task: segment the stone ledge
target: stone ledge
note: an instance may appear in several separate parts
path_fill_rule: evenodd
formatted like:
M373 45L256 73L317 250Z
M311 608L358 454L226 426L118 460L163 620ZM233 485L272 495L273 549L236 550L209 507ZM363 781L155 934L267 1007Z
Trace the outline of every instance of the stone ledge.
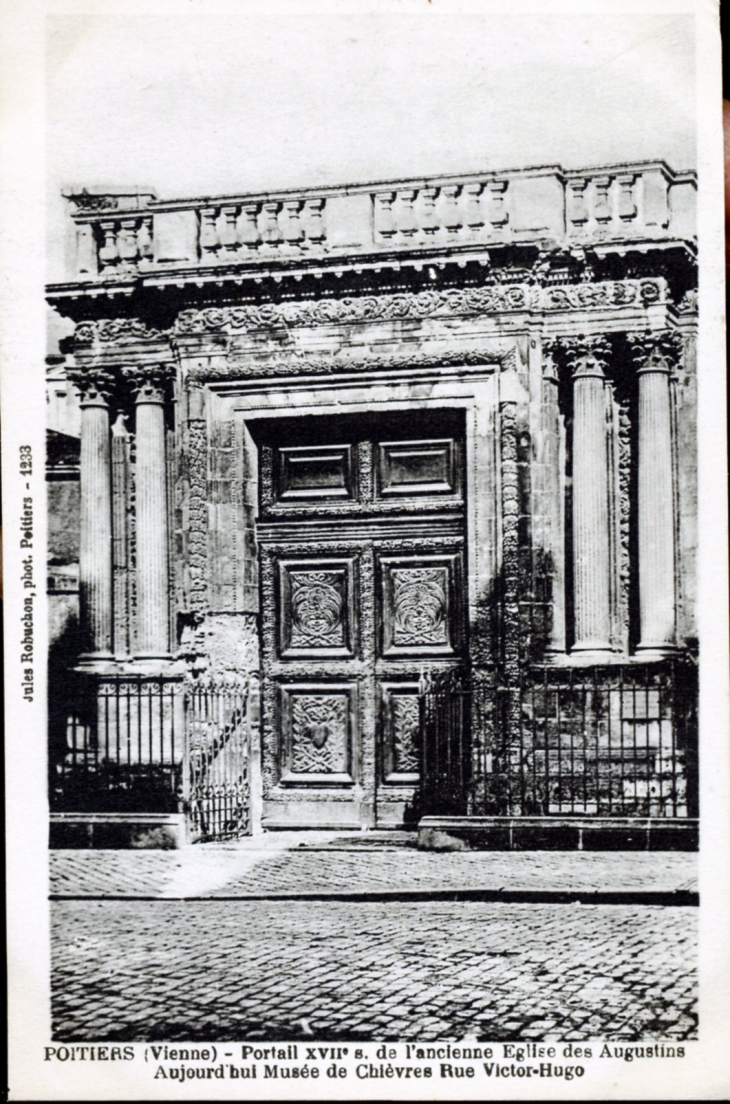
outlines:
M679 819L604 817L447 817L422 817L418 825L418 847L427 850L460 850L468 848L478 850L602 850L697 851L699 844L699 820L694 818Z
M50 814L49 845L52 849L146 849L169 850L180 848L187 843L187 830L184 813L87 813L66 812Z

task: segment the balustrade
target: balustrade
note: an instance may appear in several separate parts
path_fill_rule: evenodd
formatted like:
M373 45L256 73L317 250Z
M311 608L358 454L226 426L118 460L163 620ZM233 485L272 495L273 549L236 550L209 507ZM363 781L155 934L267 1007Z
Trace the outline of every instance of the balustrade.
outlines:
M114 217L104 217L97 222L99 239L98 256L100 270L135 267L141 262L150 261L153 255L153 214L121 214Z
M373 193L375 244L415 245L420 244L457 244L462 241L486 238L502 237L510 218L508 206L508 180L491 181L487 184L480 181L470 180L464 183L448 183L440 186L428 185L417 188L411 187Z
M535 240L538 232L572 243L671 235L692 238L695 181L692 173L674 174L660 162L565 174L559 169L538 169L492 176L394 182L375 189L366 185L308 193L163 202L153 199L141 210L106 209L77 211L79 272L92 275L143 269L148 265L202 264L322 252L353 253L381 248L413 249L479 243L494 244Z
M318 246L327 240L323 217L326 201L320 197L306 198L301 197L278 201L242 202L202 207L199 212L199 246L202 260L222 259L229 255L243 255L260 250L268 254L276 251L297 252Z

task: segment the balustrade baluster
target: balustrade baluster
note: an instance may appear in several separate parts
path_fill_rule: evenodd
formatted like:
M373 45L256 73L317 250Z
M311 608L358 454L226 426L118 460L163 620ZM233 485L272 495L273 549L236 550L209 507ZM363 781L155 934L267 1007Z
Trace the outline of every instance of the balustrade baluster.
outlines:
M238 222L238 232L241 243L249 250L253 250L257 248L260 242L260 237L258 227L259 204L253 203L246 203L241 206L241 211Z
M234 206L221 207L222 224L219 237L221 246L225 251L235 251L238 246L238 237L236 224L238 209Z
M588 214L585 191L586 187L586 180L583 178L576 178L568 181L568 189L567 193L568 203L568 218L570 223L580 226L588 222Z
M143 216L139 221L137 229L137 248L140 259L151 259L153 255L153 224L152 215L147 216Z
M378 193L375 198L375 232L382 237L387 238L392 237L395 233L396 229L392 206L395 196L393 192Z
M484 225L484 219L481 202L481 197L483 186L480 182L471 182L464 185L464 221L466 226L473 231L479 231Z
M440 224L436 209L436 202L439 192L438 188L432 187L426 187L420 190L421 206L421 226L424 232L428 235L433 235L439 230Z
M201 253L206 254L211 253L218 249L220 244L217 227L217 220L219 213L219 209L215 207L207 207L200 210L200 234L199 238Z
M136 234L137 226L137 220L133 218L120 220L117 238L117 244L119 259L123 262L135 262L138 258L138 250Z
M299 246L304 237L304 231L300 217L302 203L298 200L289 200L283 203L282 221L283 225L283 235L284 239L290 246L297 247Z
M442 222L449 234L453 235L457 234L462 227L462 221L458 203L458 198L460 191L460 186L456 185L445 185L441 189L443 217Z
M604 225L611 221L612 215L609 192L611 180L610 176L594 177L594 187L595 191L593 211L594 217L598 223Z
M262 208L259 225L261 238L262 242L269 245L274 246L278 245L282 237L278 222L278 214L280 205L276 202L269 201L262 204Z
M412 237L418 231L418 225L413 205L417 194L415 189L406 189L398 192L398 198L397 219L398 229L403 236L407 238Z
M634 174L625 174L617 177L617 181L619 189L618 202L618 212L619 218L623 221L629 221L635 218L637 210L633 195L633 186L636 178Z
M505 202L505 195L507 187L507 181L490 181L488 186L489 190L490 207L489 220L493 227L499 228L505 225L508 220L508 215Z
M101 230L103 237L103 243L99 250L99 260L103 266L113 265L118 261L119 257L117 242L117 222L114 220L105 220L100 223Z
M323 218L324 199L320 198L306 199L305 206L305 228L307 240L313 242L322 242L325 238L325 230Z

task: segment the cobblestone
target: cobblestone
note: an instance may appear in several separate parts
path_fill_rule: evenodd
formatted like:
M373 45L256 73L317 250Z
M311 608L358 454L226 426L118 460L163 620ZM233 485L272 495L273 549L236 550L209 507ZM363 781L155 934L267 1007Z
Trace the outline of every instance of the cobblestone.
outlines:
M96 1040L297 1039L396 1039L585 1039L601 1035L611 1039L694 1038L697 1032L695 961L697 909L680 907L413 901L206 901L61 900L52 903L54 1038L66 1041Z
M666 892L697 889L696 855L691 853L662 853L660 862L653 853L573 852L569 853L461 852L442 854L417 851L413 848L369 849L341 841L340 849L312 850L286 838L279 842L275 838L263 843L254 839L232 848L198 846L176 852L102 851L59 851L50 853L51 893L58 896L242 897L305 894L459 891L467 890Z

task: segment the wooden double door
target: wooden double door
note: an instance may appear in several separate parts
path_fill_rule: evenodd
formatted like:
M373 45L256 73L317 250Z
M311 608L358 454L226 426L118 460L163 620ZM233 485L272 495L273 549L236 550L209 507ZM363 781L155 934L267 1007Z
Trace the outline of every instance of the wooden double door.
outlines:
M259 439L260 505L258 525L262 619L263 822L266 827L320 827L393 826L414 823L419 814L419 685L425 673L462 665L466 653L465 584L464 457L463 414L454 410L424 415L322 417L275 422Z

